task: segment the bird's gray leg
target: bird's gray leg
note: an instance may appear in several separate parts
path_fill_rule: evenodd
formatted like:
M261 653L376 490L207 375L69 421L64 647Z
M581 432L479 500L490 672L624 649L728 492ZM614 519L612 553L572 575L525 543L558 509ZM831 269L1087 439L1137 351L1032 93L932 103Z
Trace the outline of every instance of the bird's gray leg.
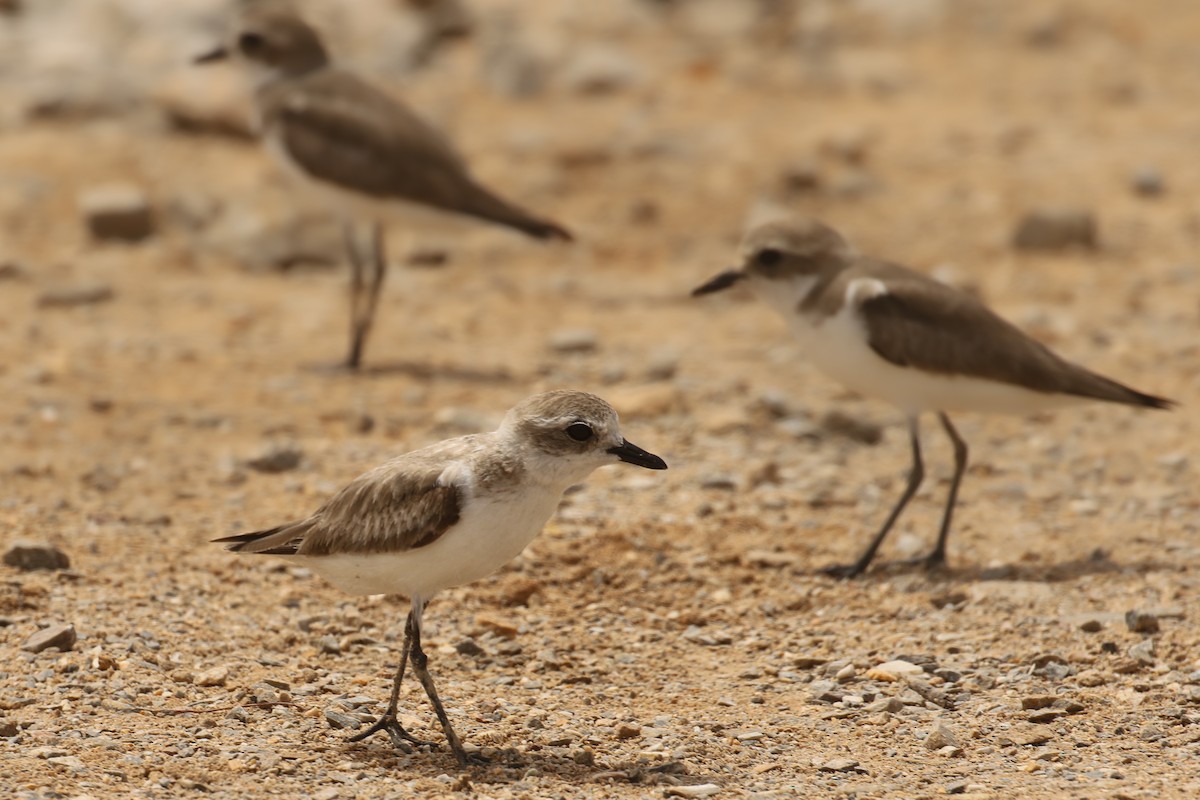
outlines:
M400 689L405 672L414 630L414 614L410 610L406 622L404 644L398 668L392 687L389 703L385 712L372 726L365 731L350 737L349 741L354 742L361 741L382 730L387 732L395 747L406 753L414 752L409 743L422 746L431 744L417 739L404 729L398 720L397 712Z
M920 447L918 417L914 416L909 418L909 427L912 452L912 464L905 489L881 528L859 558L852 565L836 565L822 571L836 577L848 578L860 575L872 561L879 547L908 503L915 494L924 478L924 471Z
M449 745L460 765L465 767L475 763L483 763L483 759L475 754L468 755L452 726L438 695L433 679L427 668L427 657L421 647L421 614L418 610L411 645L411 656L414 672L422 684L440 722Z
M343 237L351 269L350 292L350 313L351 343L346 365L350 369L358 369L361 364L362 351L369 319L364 327L364 300L363 295L365 266L362 261L357 244L355 225L351 221L343 224Z
M956 430L945 413L939 412L939 420L953 444L955 460L955 471L952 479L939 533L934 549L924 560L925 565L930 568L944 566L946 559L945 548L961 481L967 465L968 455L968 447Z
M364 341L373 325L373 321L380 299L382 286L386 276L387 266L383 225L377 222L372 225L370 233L370 260L371 274L367 289L367 294L363 316L363 329L362 334Z

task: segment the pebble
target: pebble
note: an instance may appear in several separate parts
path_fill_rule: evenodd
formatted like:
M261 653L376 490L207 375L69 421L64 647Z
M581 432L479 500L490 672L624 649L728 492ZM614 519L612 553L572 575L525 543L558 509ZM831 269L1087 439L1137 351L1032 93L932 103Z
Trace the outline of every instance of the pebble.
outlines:
M0 738L9 738L18 735L19 731L19 727L15 722L5 719L0 719Z
M1061 209L1042 209L1029 212L1019 222L1013 236L1013 245L1020 250L1056 250L1076 246L1095 248L1097 244L1097 226L1093 212L1083 209L1065 208Z
M1129 630L1135 633L1140 633L1151 634L1160 632L1160 625L1158 616L1152 613L1138 610L1131 610L1126 613L1124 618L1125 623Z
M876 666L866 671L866 679L890 682L898 681L903 677L909 675L922 675L924 671L920 666L904 660L892 660Z
M79 194L77 205L91 235L98 240L136 242L151 237L155 232L155 221L152 206L143 189L133 184L115 183L88 188Z
M865 772L865 770L860 769L858 761L847 758L835 758L827 761L820 765L819 770L825 772Z
M342 730L355 730L362 726L362 721L355 716L344 712L334 707L330 706L324 710L324 717L331 728Z
M1127 651L1128 657L1143 665L1149 666L1155 664L1155 644L1153 639L1147 639L1130 647Z
M205 687L224 686L228 678L229 671L227 666L221 665L202 671L196 674L193 679L193 683L197 686Z
M519 623L507 618L494 614L485 612L477 615L475 619L476 624L504 638L509 639L515 638L519 631Z
M859 443L870 445L877 445L882 439L882 429L878 424L850 415L838 410L831 410L820 419L820 426L828 433L846 438Z
M297 468L301 462L303 455L303 450L296 444L274 444L267 447L260 455L246 460L245 465L250 468L257 471L270 474L286 472Z
M1144 197L1156 197L1162 195L1165 190L1165 183L1163 175L1157 168L1150 166L1141 166L1131 175L1131 185L1135 193Z
M66 553L57 547L49 543L24 540L18 540L13 542L3 556L3 564L25 571L70 569L70 560Z
M622 723L617 726L615 732L616 738L622 740L636 738L641 735L642 731L639 725L628 723Z
M76 629L70 624L58 624L49 626L38 631L32 635L22 644L21 649L29 652L38 653L53 647L65 652L73 649L77 639Z
M598 336L596 332L588 329L563 329L552 333L547 344L555 352L572 354L591 353L598 349Z
M37 298L36 303L39 308L71 308L108 302L115 298L115 292L108 284L93 283L75 286L51 288L40 293Z
M923 743L925 748L939 751L946 747L956 749L960 746L957 735L951 727L943 720L938 719L934 721L930 730Z
M699 798L704 798L712 796L721 791L721 787L715 784L709 783L699 784L667 787L664 793L666 797Z

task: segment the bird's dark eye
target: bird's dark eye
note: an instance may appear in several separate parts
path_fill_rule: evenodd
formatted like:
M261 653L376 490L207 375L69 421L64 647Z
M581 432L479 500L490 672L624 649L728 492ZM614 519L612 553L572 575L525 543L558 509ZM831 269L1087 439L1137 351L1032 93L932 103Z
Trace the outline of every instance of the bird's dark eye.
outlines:
M780 250L773 248L766 248L758 252L755 257L756 263L760 266L769 268L777 265L782 262L784 255Z
M581 422L575 422L566 427L565 432L574 440L580 442L585 442L591 439L595 435L592 429L587 423Z
M240 35L238 39L238 47L243 53L250 54L260 51L265 44L265 40L262 35L254 32L247 32Z

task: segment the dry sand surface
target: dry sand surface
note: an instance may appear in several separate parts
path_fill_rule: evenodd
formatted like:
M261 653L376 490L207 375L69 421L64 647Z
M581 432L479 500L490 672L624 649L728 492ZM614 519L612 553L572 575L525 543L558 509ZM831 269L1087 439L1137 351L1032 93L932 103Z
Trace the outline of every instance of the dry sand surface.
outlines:
M414 260L395 229L392 270L362 375L319 369L345 355L345 266L269 267L303 234L316 254L338 252L319 216L299 224L286 182L244 137L181 131L165 117L182 86L203 99L192 123L203 128L238 98L219 67L198 77L182 62L206 43L200 26L180 53L130 45L107 55L114 69L138 58L163 86L132 85L134 103L32 102L18 62L5 61L0 159L0 549L22 539L51 543L70 558L68 570L0 569L0 796L20 798L481 797L1193 797L1200 793L1200 676L1197 513L1200 275L1200 7L1191 0L1038 2L509 2L478 0L476 33L410 73L377 58L375 72L452 135L484 181L575 229L578 244L545 246L491 228L420 238ZM1069 357L1183 405L1169 414L1093 404L1033 418L958 417L973 454L944 573L904 565L931 545L950 474L950 447L927 419L927 482L867 577L842 583L818 570L856 555L901 489L909 458L902 418L890 407L847 393L808 366L778 319L742 295L693 301L688 290L729 264L745 222L765 209L814 213L864 249L975 290L1001 313ZM628 438L668 459L668 473L606 467L575 492L525 553L490 579L440 595L425 615L431 666L458 731L491 765L459 770L416 683L402 695L405 724L436 746L407 756L381 738L349 745L346 731L381 711L401 641L404 600L347 598L301 568L227 553L207 540L304 516L357 473L409 448L493 426L515 400L555 386L592 390L615 403ZM78 193L115 181L142 187L155 210L154 235L133 245L96 240L76 208ZM1017 250L1011 236L1027 211L1079 207L1095 216L1098 245L1050 251ZM75 644L30 653L28 639L48 625L74 625ZM361 13L406 15L371 2ZM6 37L25 23L0 15ZM759 8L795 12L763 22Z

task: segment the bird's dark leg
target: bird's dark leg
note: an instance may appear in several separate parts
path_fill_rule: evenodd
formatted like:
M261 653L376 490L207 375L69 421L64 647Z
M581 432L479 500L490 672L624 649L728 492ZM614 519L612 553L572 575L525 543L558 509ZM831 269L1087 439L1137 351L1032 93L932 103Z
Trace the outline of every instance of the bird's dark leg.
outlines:
M351 269L350 292L350 314L351 342L346 367L354 371L360 367L363 346L369 321L364 325L363 293L365 266L361 260L356 238L354 223L346 222L343 227L343 236Z
M366 289L366 297L361 305L359 321L359 348L360 353L370 332L379 302L387 268L383 225L377 222L372 224L370 231L370 241L369 262L370 274Z
M920 448L918 420L916 416L909 418L909 426L912 451L912 464L904 491L881 528L859 558L852 565L836 565L822 571L834 577L848 578L860 575L872 561L879 547L908 503L915 494L924 478L924 471Z
M967 465L968 455L968 447L956 430L945 413L939 412L939 420L953 444L955 460L955 471L952 479L939 533L934 549L923 561L928 568L939 567L945 565L945 548L961 481Z
M449 745L460 765L465 767L475 763L482 763L482 759L476 755L468 755L453 728L437 693L436 687L427 667L427 657L421 647L420 621L419 616L413 632L411 647L411 658L414 671L423 686L441 725Z
M421 747L431 743L418 740L405 730L398 720L397 712L400 689L405 672L415 628L413 614L411 610L406 621L404 644L398 668L392 687L389 703L385 712L372 726L365 731L350 737L349 741L356 742L363 740L382 730L387 732L394 746L405 753L413 752L409 742Z

